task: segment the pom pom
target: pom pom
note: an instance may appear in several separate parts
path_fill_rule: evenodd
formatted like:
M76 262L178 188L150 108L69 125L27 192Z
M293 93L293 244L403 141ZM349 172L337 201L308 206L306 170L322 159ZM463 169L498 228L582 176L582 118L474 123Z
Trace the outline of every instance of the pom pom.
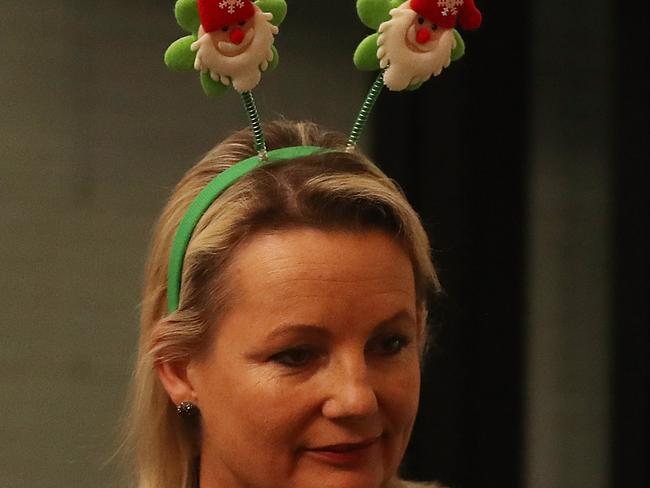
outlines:
M244 40L245 36L243 30L239 28L235 28L230 31L229 38L232 43L238 45Z
M429 29L428 29L423 28L418 30L416 35L416 39L418 43L423 44L427 42L431 39L431 34Z

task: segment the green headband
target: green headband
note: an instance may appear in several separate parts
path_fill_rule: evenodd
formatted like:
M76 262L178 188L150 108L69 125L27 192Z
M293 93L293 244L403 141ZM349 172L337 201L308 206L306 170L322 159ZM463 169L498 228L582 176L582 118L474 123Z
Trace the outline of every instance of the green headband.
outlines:
M180 223L175 235L169 259L167 296L168 312L172 313L178 309L180 300L180 293L184 259L186 251L194 231L200 219L211 205L224 191L241 178L258 168L275 163L288 161L293 159L312 155L329 149L313 146L298 146L278 149L268 152L265 159L256 155L239 162L225 170L212 180L197 196L189 207Z
M240 94L251 128L255 149L258 154L238 163L221 173L203 189L192 203L182 220L175 236L169 260L167 297L169 314L178 309L184 257L195 228L203 214L220 194L235 182L258 167L313 154L327 149L311 146L282 148L267 153L263 129L251 90L259 84L263 72L271 72L278 64L278 53L273 41L287 13L286 0L231 0L220 2L213 0L175 0L175 16L179 26L188 33L171 44L165 53L165 64L172 70L199 70L201 85L206 95L218 97L232 88ZM475 29L481 24L481 17L472 0L466 0L464 6L448 6L449 2L435 2L431 0L356 0L357 12L361 21L374 32L361 41L354 54L354 63L361 71L379 71L362 105L349 136L347 150L355 148L366 125L370 113L384 86L393 91L415 90L432 76L436 76L447 66L464 55L466 45L455 27L457 18L465 29ZM435 50L438 62L425 64L423 69L412 71L413 61L402 62L394 55L412 50L406 43L400 30L391 27L397 19L405 19L417 27L417 42L427 47L427 51ZM239 49L242 33L248 29L248 35L260 36L260 44L251 43ZM224 54L219 50L225 47L235 53L225 64L218 61ZM391 39L406 49L389 53L388 44ZM244 26L250 18L259 23L260 30Z

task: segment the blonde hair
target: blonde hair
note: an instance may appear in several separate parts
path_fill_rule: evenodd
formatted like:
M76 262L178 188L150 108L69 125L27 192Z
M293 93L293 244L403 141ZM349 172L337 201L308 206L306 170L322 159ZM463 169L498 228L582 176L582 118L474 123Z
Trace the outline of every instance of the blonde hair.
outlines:
M409 253L413 265L418 303L425 312L428 298L439 291L440 287L431 259L428 239L418 217L396 184L359 152L345 152L345 137L338 133L326 131L312 123L277 121L265 126L268 149L312 144L334 150L258 169L241 179L222 194L199 221L186 253L183 271L179 309L168 315L166 299L168 258L173 238L180 221L193 199L213 178L232 165L254 154L252 138L248 130L237 132L215 147L185 175L175 188L155 228L145 272L138 357L133 380L127 429L127 444L131 446L137 488L196 488L196 461L199 454L200 426L180 419L154 369L157 362L185 360L202 352L210 339L206 312L218 317L228 305L228 264L234 248L261 230L305 226L322 229L341 229L355 231L380 229L395 237Z

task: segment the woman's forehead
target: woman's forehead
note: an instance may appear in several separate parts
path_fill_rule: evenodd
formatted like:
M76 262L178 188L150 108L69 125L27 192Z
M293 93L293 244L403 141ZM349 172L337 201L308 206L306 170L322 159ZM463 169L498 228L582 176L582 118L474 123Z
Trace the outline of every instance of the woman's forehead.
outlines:
M384 233L374 231L356 233L307 229L294 229L257 236L239 250L233 260L229 274L234 293L231 311L252 316L270 314L288 321L321 322L337 318L352 320L358 315L369 319L383 320L403 310L415 313L415 286L411 261L399 243Z
M238 287L251 288L300 284L306 287L315 283L323 285L331 282L342 286L349 283L379 288L394 286L398 284L409 284L413 279L412 264L408 255L395 239L380 231L364 231L360 232L321 230L309 228L296 228L258 235L242 246L234 255L231 270Z

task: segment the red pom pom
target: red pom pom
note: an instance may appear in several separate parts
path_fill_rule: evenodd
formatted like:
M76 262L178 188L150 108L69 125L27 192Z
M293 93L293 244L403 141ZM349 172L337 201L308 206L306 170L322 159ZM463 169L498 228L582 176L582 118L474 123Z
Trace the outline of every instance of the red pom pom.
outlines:
M427 42L431 39L431 34L429 29L427 28L421 28L417 31L416 35L416 39L418 43L423 44Z
M245 35L244 31L240 28L235 28L230 31L230 40L233 44L237 44L238 45L244 40L245 36Z

